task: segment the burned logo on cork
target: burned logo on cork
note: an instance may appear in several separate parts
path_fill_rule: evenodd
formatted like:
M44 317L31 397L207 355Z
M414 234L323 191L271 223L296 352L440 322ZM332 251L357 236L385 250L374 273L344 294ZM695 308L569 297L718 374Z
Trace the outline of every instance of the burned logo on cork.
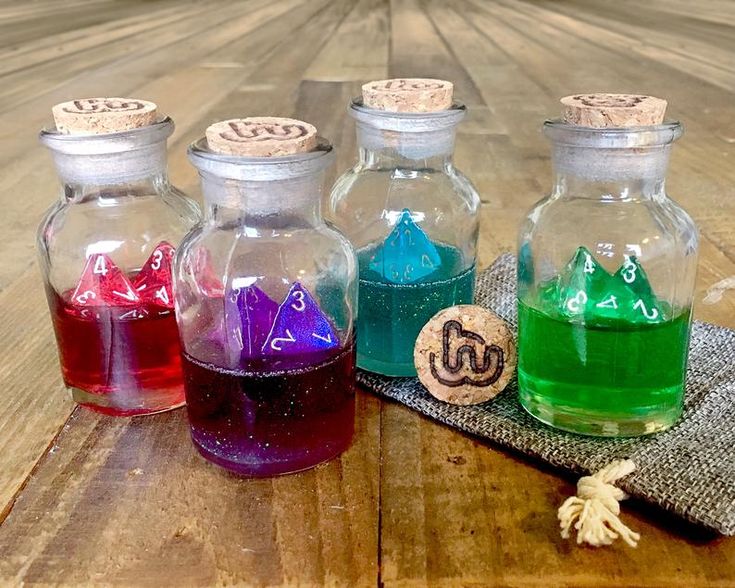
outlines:
M406 79L401 78L397 79L386 80L372 83L369 88L378 91L382 90L389 91L406 91L429 90L437 90L448 87L449 83L438 80L428 79Z
M226 140L238 142L247 141L285 141L298 139L309 135L309 130L305 125L297 123L292 123L282 124L266 122L253 122L242 120L238 121L229 121L229 129L222 132L220 136Z
M646 100L647 96L638 95L616 94L590 94L586 95L577 95L572 98L585 106L593 108L597 107L620 108L635 108Z
M458 305L440 311L423 327L417 339L414 350L414 361L419 379L430 394L442 401L460 405L475 404L489 400L501 392L513 376L516 363L516 350L512 335L506 323L491 311L475 305Z
M91 99L81 99L75 100L64 105L63 111L74 114L94 113L133 112L146 109L148 105L144 102L132 99L104 98L93 98Z
M504 352L499 346L487 343L483 337L476 333L462 328L462 324L455 320L449 320L444 323L442 331L442 354L431 352L429 356L429 362L432 376L443 385L453 387L464 385L475 386L486 386L496 382L502 373L504 365Z

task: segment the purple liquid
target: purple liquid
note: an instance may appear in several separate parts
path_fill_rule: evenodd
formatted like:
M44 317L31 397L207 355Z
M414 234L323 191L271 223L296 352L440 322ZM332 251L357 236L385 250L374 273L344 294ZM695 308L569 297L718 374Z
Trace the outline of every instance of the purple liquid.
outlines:
M182 357L187 406L193 441L199 452L209 461L241 475L266 476L290 473L310 468L342 453L350 444L354 429L354 391L355 349L354 340L345 347L334 351L329 358L310 366L290 370L268 371L259 365L257 371L228 370L200 361L185 353Z

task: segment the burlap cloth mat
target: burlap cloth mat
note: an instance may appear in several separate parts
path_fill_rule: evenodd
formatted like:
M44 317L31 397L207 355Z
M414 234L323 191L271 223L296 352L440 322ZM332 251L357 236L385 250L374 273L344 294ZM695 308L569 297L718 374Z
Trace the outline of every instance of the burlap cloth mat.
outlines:
M416 378L389 378L358 371L358 381L372 391L400 402L432 418L463 431L495 442L573 472L588 474L619 458L631 458L638 469L617 484L630 495L725 535L735 535L735 331L702 322L695 322L691 342L684 415L675 427L666 432L646 437L622 439L600 439L575 435L555 430L540 423L528 415L517 402L515 380L495 400L479 405L462 407L446 404L431 397ZM505 253L477 277L476 303L492 310L516 327L515 256Z

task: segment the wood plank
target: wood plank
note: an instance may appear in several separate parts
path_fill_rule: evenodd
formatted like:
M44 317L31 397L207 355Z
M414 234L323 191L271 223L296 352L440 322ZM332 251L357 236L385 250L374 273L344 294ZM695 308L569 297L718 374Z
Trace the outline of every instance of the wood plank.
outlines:
M230 62L241 57L243 46L253 52L253 61L280 42L279 38L267 39L260 35L256 37L262 42L255 45L246 33L263 28L267 22L276 23L278 18L299 4L297 0L283 0L275 3L268 0L259 0L257 4L246 5L241 14L215 11L220 19L213 22L193 16L190 34L196 36L195 27L198 19L201 26L217 26L216 30L192 40L186 35L173 44L167 42L157 48L155 53L138 55L133 59L97 70L93 69L80 78L68 81L50 94L29 100L4 120L5 132L15 140L0 143L0 160L6 167L6 172L0 179L0 187L8 193L25 193L28 198L8 200L5 213L0 219L0 228L7 237L7 256L0 270L0 290L25 269L27 260L34 257L35 239L34 230L42 215L56 196L58 182L49 157L28 128L40 128L50 121L50 106L71 96L86 96L104 94L138 95L159 101L163 111L170 113L181 130L192 122L185 117L192 107L199 113L214 101L222 99L210 89L220 83L239 84L239 78L233 77L231 71L199 66L195 59L220 60L218 49L230 47L231 53L224 52ZM177 83L185 87L196 84L201 94L192 89L176 100L170 100L172 84ZM203 105L191 102L197 95L204 95ZM170 172L176 181L176 167L172 161ZM183 157L178 160L187 170L190 166ZM170 73L172 67L185 72L178 75Z
M303 474L265 481L248 481L225 475L197 457L190 443L183 411L138 419L109 419L78 410L40 465L0 530L0 579L4 582L104 582L158 585L162 582L183 585L246 583L253 585L293 584L374 585L377 581L377 505L379 402L372 396L358 396L358 429L353 447L342 458ZM153 82L153 96L168 94L203 74L205 81L189 86L194 94L178 106L187 121L186 132L178 137L180 150L192 135L200 135L207 121L221 117L229 109L245 108L263 112L276 107L287 113L300 105L309 105L309 118L330 128L340 123L343 92L341 85L299 85L300 77L324 44L324 33L336 29L352 4L306 3L242 40L206 57L231 61L242 51L256 60L245 69L187 67L176 73L177 80ZM299 29L310 49L293 49L286 32ZM12 537L17 533L25 537L20 547ZM225 93L211 95L213 82ZM83 533L90 541L68 541ZM37 518L36 513L53 511L55 515ZM74 563L81 559L89 563L81 568ZM183 159L175 160L172 167L183 166ZM70 485L68 477L73 470L75 483Z
M339 459L304 473L275 479L247 480L228 475L201 460L191 443L183 409L140 419L109 419L84 410L76 412L0 529L0 580L4 585L61 583L73 585L103 582L108 585L165 586L190 586L238 584L265 586L286 584L367 586L376 584L377 461L375 451L377 423L365 418L359 422L354 445ZM357 397L361 415L379 415L364 405L378 403L374 397L362 394ZM363 532L372 526L373 538Z
M566 497L574 494L575 482L544 465L488 446L415 414L406 408L396 406L391 419L383 418L382 434L383 454L394 458L383 462L381 497L383 560L381 577L385 586L507 586L528 587L565 586L590 587L649 586L653 587L732 586L735 575L735 550L732 538L713 537L660 512L627 502L623 506L624 521L643 535L637 550L620 543L603 549L586 549L560 538L556 510Z
M47 386L32 385L25 386L21 404L43 405L36 416L41 424L54 433L48 437L38 437L34 428L22 429L18 435L8 433L7 442L12 450L2 454L10 458L0 480L0 504L5 509L52 438L68 417L72 408L65 395L58 392L63 389L56 363L52 360L49 373L40 374ZM176 75L150 83L144 88L146 96L162 104L183 85L189 89L185 100L179 100L175 109L168 112L190 133L177 143L180 157L170 159L170 172L174 175L186 176L192 189L197 181L195 172L185 158L185 146L203 131L198 126L206 108L214 103L223 103L223 96L211 93L211 86L230 91L239 86L251 70L241 72L239 78L227 70L202 70L195 64L179 71ZM24 273L0 297L8 302L0 305L0 317L6 318L12 328L14 317L30 316L43 317L37 328L26 333L32 352L18 354L17 340L10 337L0 339L0 352L8 354L12 360L12 375L27 378L36 371L39 349L52 353L55 345L42 294L42 288L35 262L23 257L15 260ZM293 10L286 19L277 20L273 18L252 37L245 37L237 43L232 43L204 57L229 58L244 50L251 56L253 71L276 45L283 41L273 33L283 27L298 27L320 9L318 5ZM263 15L249 13L248 20L238 21L239 25L246 30L246 22L254 28L264 26ZM0 427L17 427L17 421L12 411L0 411ZM37 290L40 297L32 298L21 294L28 289ZM284 11L297 5L293 2L280 7ZM33 244L33 235L28 235L29 242ZM37 221L31 220L29 224L32 228ZM26 200L27 209L32 208Z
M40 271L33 265L8 288L0 293L0 346L4 360L0 368L0 379L6 392L0 398L0 522L12 506L15 497L25 482L41 455L45 453L73 410L73 403L65 393L60 374L55 342L46 303Z
M559 538L555 510L574 486L550 470L505 454L445 429L404 409L387 405L382 419L383 471L381 491L381 537L384 585L483 585L490 577L492 585L517 586L728 585L735 573L732 540L716 539L653 511L625 505L626 520L646 538L634 552L623 545L602 551L580 549ZM557 109L557 97L578 90L569 84L596 79L594 70L603 58L594 54L594 47L551 45L544 26L519 17L516 2L507 2L507 9L497 4L426 2L427 15L489 105L476 121L470 120L471 135L461 134L456 160L476 182L484 198L481 256L514 247L518 223L524 211L550 187L548 147L537 130L543 118ZM731 274L735 267L706 237L703 241L698 300L712 281ZM734 326L732 298L717 308L698 308L699 317ZM675 178L683 189L696 183L688 168ZM606 54L604 63L612 65L597 76L616 73L615 58ZM722 164L722 153L710 147L706 156ZM589 68L573 58L574 51L589 57ZM629 66L616 79L630 84ZM711 557L719 562L716 570L703 563ZM687 208L696 198L684 198Z
M152 18L154 26L159 26L158 32L154 34L146 27L139 27L137 32L114 39L96 48L94 44L99 44L103 40L104 35L92 39L91 46L79 55L62 53L53 60L16 67L16 71L6 76L8 84L0 89L0 112L25 103L27 96L50 93L74 79L78 74L85 75L99 68L111 67L119 72L119 61L129 61L146 55L151 52L183 41L189 37L206 33L211 29L225 24L235 16L242 13L235 6L221 11L214 11L199 7L195 7L188 11L182 11L187 18L181 19L174 15L165 14Z
M155 11L148 11L144 14L135 13L127 17L106 22L57 34L49 34L35 41L24 43L22 47L14 47L0 52L0 75L4 75L65 56L78 53L91 47L98 48L112 41L129 36L140 31L150 31L188 17L192 14L200 14L204 11L185 10L179 5L157 5ZM158 20L162 17L174 16L172 20Z
M0 47L11 47L30 39L41 39L47 35L70 30L79 26L90 26L118 18L134 10L138 11L146 4L141 0L134 0L130 3L113 3L103 0L78 0L74 2L58 2L47 5L38 11L34 11L33 3L15 3L11 11L6 8L0 17ZM25 9L25 13L17 8Z
M7 429L5 434L0 434L0 443L6 443L8 451L1 453L8 458L0 476L0 512L7 512L16 493L42 454L68 417L73 407L65 394L61 393L63 389L54 352L55 344L43 298L39 272L33 258L23 257L13 259L17 273L22 272L0 296L0 314L3 324L10 329L7 337L0 338L0 346L9 359L7 381L18 389L18 395L7 397L8 406L0 414L0 430ZM42 323L31 323L32 327L24 332L27 347L18 347L18 337L11 336L17 317L31 316ZM19 422L13 408L19 406L35 406L32 426L18 428ZM194 100L204 101L211 93L204 81L217 84L220 80L202 78L197 92L193 87L188 95ZM49 369L38 374L37 367L39 356L50 359L42 364ZM271 48L259 38L253 41L260 42L264 54ZM262 24L258 18L248 17L254 26ZM182 159L177 162L180 167L191 167ZM7 249L4 253L9 266L11 259ZM27 290L39 295L33 297L24 295ZM29 223L32 228L38 220L31 218ZM28 237L30 247L33 242L32 232ZM199 118L190 117L190 125ZM46 386L39 386L38 381L46 382ZM34 374L42 380L35 380L30 374ZM178 82L187 82L183 76ZM54 171L49 170L47 175L52 176ZM188 103L180 102L183 108ZM48 434L39 435L39 431Z
M367 81L386 78L389 47L389 0L361 0L335 33L305 73L304 79L327 81Z
M735 586L735 544L732 539L715 538L652 509L626 502L623 517L644 536L637 551L620 544L604 550L581 549L559 537L554 509L574 490L573 480L556 471L470 439L402 407L359 393L356 444L340 459L306 473L270 480L240 480L202 462L190 444L183 410L139 419L108 419L73 409L62 391L52 335L32 251L35 225L48 202L55 175L31 131L48 122L50 105L75 95L135 94L157 101L178 123L170 147L170 173L176 184L197 195L198 179L184 150L214 120L247 114L292 114L313 122L339 149L335 173L347 167L355 156L354 126L344 110L364 79L392 76L433 76L451 79L471 112L460 129L455 162L477 185L483 201L479 259L482 266L503 250L514 249L517 227L526 209L550 187L549 147L539 132L541 120L558 112L558 96L589 88L649 92L669 98L671 114L685 121L688 133L674 149L669 187L703 228L696 317L735 327L735 290L711 306L699 303L712 283L735 274L735 170L733 166L735 13L731 1L707 0L694 8L683 0L605 3L600 0L354 0L349 2L289 0L224 1L0 0L0 99L2 190L8 195L0 222L4 245L0 253L0 377L7 392L0 401L0 522L0 584L214 585L567 586Z
M703 242L698 291L703 293L713 284L735 273L735 267L726 260L723 264L715 248L719 248L732 260L723 210L729 210L733 203L729 195L735 195L735 175L723 152L722 144L712 138L710 126L677 80L666 71L657 76L642 74L630 65L638 62L629 57L607 52L586 39L581 42L542 22L541 14L535 15L544 42L527 40L526 35L531 19L523 16L525 8L513 11L497 3L490 13L483 4L475 3L466 24L475 24L477 36L467 33L461 38L456 34L451 38L463 55L477 54L477 44L483 47L482 53L495 52L500 56L510 49L517 66L510 71L514 80L523 80L523 92L534 90L540 100L533 102L547 111L529 119L529 107L518 107L517 92L506 95L505 84L493 91L497 117L515 123L515 131L505 139L497 156L519 180L544 177L549 178L541 190L518 190L515 183L511 184L517 209L529 209L532 203L550 188L548 157L549 148L538 131L541 120L558 112L558 97L578 89L575 81L580 75L589 78L594 86L604 76L607 87L620 87L667 96L686 124L687 134L674 148L669 179L669 192L682 200L701 228ZM733 324L732 299L725 299L720 309L700 308L707 316L696 314L700 318L729 326ZM714 87L702 88L699 97L705 98L726 117L734 115L734 108L725 114L726 93ZM568 64L575 54L583 54L594 59L581 62L571 71ZM504 191L504 181L495 181L489 190ZM594 65L602 60L608 64L604 72L597 72ZM539 59L550 53L554 56L541 68ZM451 16L447 14L435 22L452 23ZM719 263L707 263L706 255L715 255ZM483 67L469 64L470 72L482 71ZM697 198L689 198L687 191L696 190ZM505 249L514 242L508 239ZM454 22L455 30L461 24ZM543 157L530 155L544 153Z

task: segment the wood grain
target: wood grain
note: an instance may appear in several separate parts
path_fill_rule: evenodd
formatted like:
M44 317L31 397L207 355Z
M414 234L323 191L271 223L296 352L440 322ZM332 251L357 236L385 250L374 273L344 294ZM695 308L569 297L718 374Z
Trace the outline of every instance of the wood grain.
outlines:
M295 115L313 123L338 147L336 170L345 169L355 158L354 126L345 109L363 81L391 76L432 76L453 80L457 96L471 108L457 141L456 165L472 178L483 197L480 266L514 246L519 219L550 186L549 148L539 130L542 119L558 115L558 97L580 91L646 92L669 99L671 116L685 121L686 134L674 149L668 190L694 215L702 234L696 316L735 328L735 290L713 305L700 303L710 286L735 272L735 7L726 1L653 0L649 2L588 0L203 0L37 0L28 3L0 0L0 184L4 209L0 219L0 376L4 391L0 403L0 585L206 586L211 585L294 586L735 586L735 540L710 536L654 509L626 503L624 519L644 537L636 551L620 544L604 550L583 549L559 537L554 509L574 490L574 481L549 468L474 440L367 393L358 394L358 427L353 447L336 461L298 475L268 480L243 480L223 473L198 457L189 442L184 410L137 419L111 419L75 409L64 393L34 254L34 227L57 191L53 168L37 142L35 131L50 122L51 104L78 96L129 94L156 101L178 124L170 145L170 173L174 183L198 197L198 176L186 160L185 149L214 120L247 115Z

